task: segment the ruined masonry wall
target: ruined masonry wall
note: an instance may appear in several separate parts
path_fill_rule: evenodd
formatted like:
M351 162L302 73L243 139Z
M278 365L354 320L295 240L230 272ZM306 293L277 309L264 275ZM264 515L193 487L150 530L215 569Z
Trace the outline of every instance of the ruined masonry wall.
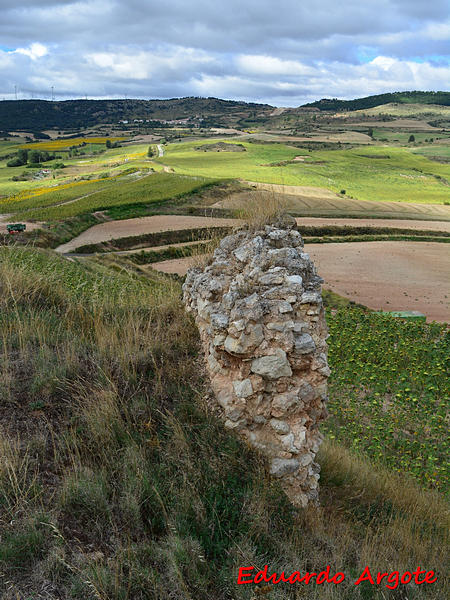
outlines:
M215 252L211 263L203 270L195 267L188 272L183 289L187 310L193 313L200 332L213 392L223 412L225 427L235 430L268 458L271 475L279 479L285 492L295 505L302 506L318 500L319 465L314 460L322 439L317 425L326 418L327 380L330 372L327 363L327 330L320 290L322 281L308 255L303 250L303 243L293 218L285 217L279 221L256 232L240 230L224 238Z

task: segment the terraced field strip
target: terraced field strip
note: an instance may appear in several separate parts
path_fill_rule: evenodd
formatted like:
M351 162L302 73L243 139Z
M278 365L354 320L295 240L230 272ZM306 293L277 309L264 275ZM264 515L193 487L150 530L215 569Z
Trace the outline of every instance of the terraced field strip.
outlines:
M450 206L440 204L420 204L380 201L358 200L335 194L329 190L307 186L293 186L252 182L248 182L255 190L251 192L239 192L231 195L226 199L213 204L213 208L235 209L244 208L249 200L256 201L259 193L261 203L275 197L285 209L298 216L302 215L306 216L343 218L347 217L372 218L450 221Z
M356 227L361 226L378 228L382 227L417 230L427 230L437 232L450 232L450 220L446 221L428 221L405 219L373 219L355 218L349 219L341 218L299 217L296 219L298 226L337 226Z
M79 247L88 244L103 242L118 238L149 233L176 230L209 227L222 227L238 225L239 221L235 219L174 215L155 215L152 216L101 223L92 227L70 241L56 248L56 251L60 253L68 253L73 252Z
M114 221L110 221L93 226L68 242L58 247L56 252L67 253L76 252L77 248L89 244L101 243L120 238L160 232L209 227L226 227L239 225L240 220L229 218L215 218L184 215L155 215L146 217ZM330 218L298 217L296 222L301 226L342 226L353 227L364 226L377 228L382 227L417 230L425 230L439 232L450 232L450 221L434 221L383 219L342 219Z
M429 321L449 322L450 318L449 302L447 297L450 286L450 254L446 245L437 243L393 242L371 242L315 244L306 244L305 249L312 257L321 276L325 279L324 287L376 310L417 310L425 314ZM152 268L167 273L185 274L196 259L188 257L152 263Z
M121 254L125 255L130 254L135 254L141 252L155 252L165 250L170 247L178 248L179 247L194 246L204 244L206 240L196 240L188 242L182 242L160 246L154 246L135 249L114 252L111 254Z

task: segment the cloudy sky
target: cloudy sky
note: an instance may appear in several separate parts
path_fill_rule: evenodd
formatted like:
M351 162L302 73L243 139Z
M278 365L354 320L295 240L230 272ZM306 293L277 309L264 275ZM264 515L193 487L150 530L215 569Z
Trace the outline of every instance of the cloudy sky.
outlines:
M15 99L15 88L19 99L39 98L50 99L52 85L56 99L81 98L167 98L183 96L210 96L268 103L279 106L294 106L325 97L351 98L397 90L450 90L450 0L325 0L309 2L298 0L47 0L0 0L0 99Z

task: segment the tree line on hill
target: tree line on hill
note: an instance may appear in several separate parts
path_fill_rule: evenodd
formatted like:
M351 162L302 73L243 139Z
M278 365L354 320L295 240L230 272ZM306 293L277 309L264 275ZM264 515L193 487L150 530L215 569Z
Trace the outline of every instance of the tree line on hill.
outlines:
M55 101L34 100L0 101L0 130L9 131L19 130L26 131L33 131L45 129L68 129L88 127L103 123L118 123L123 120L131 122L135 119L149 120L149 125L161 121L190 118L207 119L220 115L236 115L236 121L246 112L250 114L257 112L269 114L274 108L268 105L212 98L201 98L190 97L164 100L124 100L77 100Z
M370 96L353 100L340 100L336 98L330 99L324 99L303 105L303 107L312 107L324 111L348 110L349 111L373 108L380 105L391 103L403 103L432 104L450 106L450 92L439 91L435 92L411 91L409 92L396 92Z

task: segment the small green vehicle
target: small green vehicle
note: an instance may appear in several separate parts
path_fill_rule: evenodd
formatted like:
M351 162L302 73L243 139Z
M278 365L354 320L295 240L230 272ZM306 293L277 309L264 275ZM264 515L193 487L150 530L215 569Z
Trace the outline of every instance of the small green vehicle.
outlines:
M6 228L9 234L19 233L25 231L26 229L26 224L22 223L16 223L14 224L8 224Z

